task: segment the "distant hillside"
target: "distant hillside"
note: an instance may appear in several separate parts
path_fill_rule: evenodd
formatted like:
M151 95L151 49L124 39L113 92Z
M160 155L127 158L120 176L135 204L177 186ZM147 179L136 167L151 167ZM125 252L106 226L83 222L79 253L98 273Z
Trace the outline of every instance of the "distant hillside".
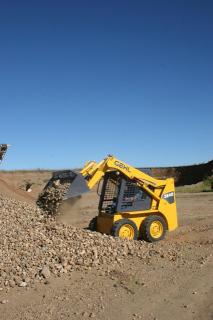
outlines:
M202 181L208 177L213 175L213 160L210 161L206 163L198 164L186 166L168 167L158 168L152 168L152 174L154 177L161 178L174 177L176 186L179 186L195 184Z

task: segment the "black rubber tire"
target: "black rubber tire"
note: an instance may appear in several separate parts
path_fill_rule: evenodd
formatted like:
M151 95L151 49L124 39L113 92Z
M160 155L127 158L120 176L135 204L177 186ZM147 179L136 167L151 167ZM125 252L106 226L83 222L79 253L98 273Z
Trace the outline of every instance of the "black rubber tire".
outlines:
M156 215L150 215L152 216L148 216L143 222L141 228L141 233L142 239L148 242L156 242L161 240L164 239L166 233L167 227L167 225L163 217ZM163 227L163 231L162 235L158 238L154 238L150 233L150 227L152 222L155 222L153 221L157 221L161 222L161 223Z
M90 222L89 223L88 229L92 231L96 231L97 229L97 216L93 218L92 218Z
M126 224L128 224L132 226L134 230L134 236L133 240L137 240L139 236L139 232L136 225L132 220L126 219L121 219L117 221L116 221L113 226L111 231L111 235L117 237L119 237L119 231L122 226Z

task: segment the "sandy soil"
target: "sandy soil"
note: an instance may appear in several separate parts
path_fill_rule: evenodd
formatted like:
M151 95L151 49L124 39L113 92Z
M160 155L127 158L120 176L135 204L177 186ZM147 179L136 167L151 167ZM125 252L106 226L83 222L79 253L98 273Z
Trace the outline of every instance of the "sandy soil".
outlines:
M166 250L172 247L179 253L180 257L177 262L172 257L170 262L162 256L152 255L153 248L150 252L150 259L144 263L136 256L128 256L123 264L107 272L96 271L92 269L84 272L75 271L68 275L64 275L57 279L50 279L46 284L39 284L32 288L12 288L7 292L0 290L0 320L6 320L15 319L19 320L30 319L90 319L90 318L107 320L130 319L164 320L171 319L213 319L213 203L213 193L204 193L200 194L178 194L177 199L179 218L179 228L175 232L168 234L165 240L155 245L157 250L158 246ZM86 227L90 218L96 215L97 209L97 195L93 192L84 197L78 205L72 220L75 225L81 227ZM0 188L9 195L33 202L40 185L30 197L23 191L17 193L17 185L13 185L1 174ZM66 207L65 214L58 219L66 223L71 223L71 219Z

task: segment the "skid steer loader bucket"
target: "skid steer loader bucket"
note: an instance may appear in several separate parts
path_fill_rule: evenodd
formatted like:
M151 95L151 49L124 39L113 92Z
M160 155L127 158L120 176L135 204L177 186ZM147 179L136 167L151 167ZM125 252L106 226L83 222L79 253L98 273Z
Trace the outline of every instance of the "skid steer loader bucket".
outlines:
M76 199L80 198L82 194L89 191L86 181L82 175L78 172L69 170L54 172L52 178L48 182L39 196L37 202L38 206L49 214L57 214L59 207L63 201L70 199Z
M70 187L64 197L65 200L76 197L80 196L84 193L89 191L89 189L85 180L83 176L79 173L77 173L70 185Z
M75 197L77 197L84 193L89 191L86 181L83 176L79 173L71 170L68 170L64 171L54 172L52 178L49 182L53 184L56 183L56 185L70 184L67 188L66 192L64 193L63 200L66 200ZM50 185L51 184L46 185L49 187Z

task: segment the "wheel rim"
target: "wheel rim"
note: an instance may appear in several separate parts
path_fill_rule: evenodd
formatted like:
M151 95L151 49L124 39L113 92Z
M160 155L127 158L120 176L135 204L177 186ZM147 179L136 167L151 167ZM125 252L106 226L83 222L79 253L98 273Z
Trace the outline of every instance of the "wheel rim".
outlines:
M134 233L135 235L134 229L131 225L127 224L125 224L121 226L119 230L119 237L122 238L130 239L134 239Z
M161 222L159 221L153 221L150 226L150 235L154 238L160 238L162 236L163 232L163 226Z

